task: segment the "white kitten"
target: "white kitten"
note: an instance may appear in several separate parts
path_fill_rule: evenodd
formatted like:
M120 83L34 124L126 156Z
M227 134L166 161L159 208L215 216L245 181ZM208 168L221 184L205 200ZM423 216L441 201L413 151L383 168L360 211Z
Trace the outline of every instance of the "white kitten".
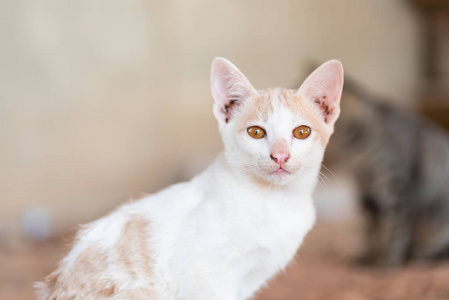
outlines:
M278 88L255 90L243 74L226 59L217 58L213 61L211 79L212 93L215 100L214 111L224 143L225 150L208 169L188 182L174 185L160 192L124 206L109 215L87 225L80 231L72 249L56 270L37 286L40 299L148 299L227 300L248 299L270 278L283 268L294 256L305 235L313 225L315 216L311 195L316 183L324 151L340 111L339 105L343 82L343 69L338 61L329 61L314 71L297 91Z

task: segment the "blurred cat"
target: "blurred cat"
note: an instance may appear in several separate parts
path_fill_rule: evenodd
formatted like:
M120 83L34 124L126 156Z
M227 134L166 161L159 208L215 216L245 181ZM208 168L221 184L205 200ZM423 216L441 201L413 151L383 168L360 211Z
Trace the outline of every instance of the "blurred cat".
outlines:
M438 127L368 93L351 80L345 79L345 86L342 98L342 114L336 125L336 133L329 145L328 151L342 163L350 167L361 193L360 204L367 222L365 254L361 257L361 262L389 266L397 266L411 260L433 261L449 257L449 135Z

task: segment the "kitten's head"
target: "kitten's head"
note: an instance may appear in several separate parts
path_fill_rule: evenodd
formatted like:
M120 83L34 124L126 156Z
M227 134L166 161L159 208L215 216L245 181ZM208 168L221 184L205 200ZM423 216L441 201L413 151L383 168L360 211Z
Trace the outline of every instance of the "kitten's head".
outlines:
M285 185L291 182L301 174L313 174L319 170L325 148L333 131L334 124L340 114L340 100L343 83L343 69L341 63L335 60L328 61L314 71L304 82L298 90L291 90L279 88L272 88L261 90L255 90L243 73L229 61L223 58L216 58L212 63L211 77L212 93L215 100L214 113L218 121L225 148L225 156L228 163L234 170L260 182L277 185Z

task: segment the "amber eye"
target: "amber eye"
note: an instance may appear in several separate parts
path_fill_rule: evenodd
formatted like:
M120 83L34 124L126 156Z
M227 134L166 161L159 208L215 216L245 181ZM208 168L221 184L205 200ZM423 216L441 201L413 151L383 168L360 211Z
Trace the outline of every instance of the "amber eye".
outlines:
M248 134L253 138L256 139L260 139L265 137L266 135L266 134L265 130L257 126L252 126L247 129Z
M307 126L303 125L301 125L293 130L293 136L298 139L303 139L307 138L310 134L311 132L311 128Z

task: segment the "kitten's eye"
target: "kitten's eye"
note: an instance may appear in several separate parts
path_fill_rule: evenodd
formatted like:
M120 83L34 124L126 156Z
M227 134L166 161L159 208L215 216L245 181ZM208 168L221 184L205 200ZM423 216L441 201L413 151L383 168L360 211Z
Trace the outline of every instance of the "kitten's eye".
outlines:
M253 138L256 139L260 139L265 137L266 135L266 134L265 130L257 126L252 126L247 129L248 134Z
M293 136L298 139L303 139L307 138L310 134L311 132L311 128L307 126L303 125L301 125L293 130Z

